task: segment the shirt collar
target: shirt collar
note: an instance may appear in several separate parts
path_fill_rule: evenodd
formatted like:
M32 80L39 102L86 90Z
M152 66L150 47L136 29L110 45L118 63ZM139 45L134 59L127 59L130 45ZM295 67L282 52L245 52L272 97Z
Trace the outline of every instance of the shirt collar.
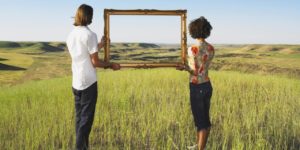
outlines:
M80 29L81 28L85 28L89 30L90 30L88 26L76 26L74 27Z

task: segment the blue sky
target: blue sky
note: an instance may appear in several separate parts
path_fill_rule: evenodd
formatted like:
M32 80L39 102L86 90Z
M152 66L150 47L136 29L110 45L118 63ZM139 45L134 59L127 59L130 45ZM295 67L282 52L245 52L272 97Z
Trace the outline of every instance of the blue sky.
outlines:
M94 17L93 24L89 27L100 37L103 33L103 8L124 9L188 9L188 23L191 20L200 16L205 16L211 23L213 27L212 33L208 40L213 43L236 44L262 43L267 44L300 44L300 0L254 0L248 1L226 0L212 0L208 1L198 0L88 0L84 1L80 0L53 0L49 1L33 0L13 0L9 1L2 1L0 7L0 41L65 41L68 34L72 29L73 18L71 18L80 4L85 3L94 7ZM146 16L142 17L124 16L113 16L111 23L111 40L114 42L147 42L170 43L178 43L180 40L180 26L179 17L152 17ZM189 37L189 43L194 42Z

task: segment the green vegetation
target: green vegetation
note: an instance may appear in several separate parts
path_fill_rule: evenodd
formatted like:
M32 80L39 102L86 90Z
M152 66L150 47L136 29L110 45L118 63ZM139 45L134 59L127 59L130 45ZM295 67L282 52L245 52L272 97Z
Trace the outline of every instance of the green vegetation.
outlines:
M55 77L60 77L71 74L70 65L70 59L67 52L65 50L65 44L57 42L0 42L0 86L7 86L14 85L22 83L33 80L37 80L48 79Z
M115 72L102 70L98 73L99 79L99 94L94 125L91 135L91 143L92 149L137 149L185 149L187 145L193 144L195 139L195 130L189 105L188 74L174 69L155 69L151 70L124 70ZM299 80L270 76L264 76L244 74L233 72L218 72L212 71L211 74L214 90L212 101L211 116L213 126L208 143L208 149L297 149L300 145L300 121L299 117L300 111L300 84ZM70 77L36 82L31 82L9 88L0 89L1 108L0 113L1 120L0 125L0 147L7 149L74 149L74 115L73 98L70 86Z
M32 57L30 57L30 56L17 53L4 53L0 52L0 85L13 83L18 80L24 75L25 69L30 67L32 65L33 61ZM16 69L18 68L24 68L22 69Z
M300 145L300 59L299 46L295 45L216 45L216 56L211 67L215 71L211 71L210 75L214 89L211 104L211 117L213 125L207 149L298 149ZM0 42L0 145L1 149L74 149L75 139L74 130L74 104L71 89L71 72L70 59L63 43L55 42ZM195 142L195 130L189 104L188 73L177 71L173 68L162 69L126 69L119 71L114 71L99 69L98 76L98 82L99 93L95 120L91 136L91 149L157 149L184 149ZM114 43L111 48L112 54L116 61L152 61L158 59L163 62L170 59L166 56L177 56L179 45L159 45L143 43Z
M211 68L215 70L227 70L266 75L278 75L282 76L295 78L300 79L300 45L216 45L217 52L216 57L212 64Z

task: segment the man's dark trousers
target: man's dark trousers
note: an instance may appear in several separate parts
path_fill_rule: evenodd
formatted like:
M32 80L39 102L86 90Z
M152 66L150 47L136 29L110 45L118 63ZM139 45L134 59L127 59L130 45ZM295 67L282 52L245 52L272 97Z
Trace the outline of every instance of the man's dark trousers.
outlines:
M94 118L95 108L97 100L97 94L98 96L97 89L97 82L96 82L84 90L77 90L73 88L72 88L75 100L76 122L75 120L76 136L76 149L79 150L84 150L88 149L89 143L89 136L92 126Z

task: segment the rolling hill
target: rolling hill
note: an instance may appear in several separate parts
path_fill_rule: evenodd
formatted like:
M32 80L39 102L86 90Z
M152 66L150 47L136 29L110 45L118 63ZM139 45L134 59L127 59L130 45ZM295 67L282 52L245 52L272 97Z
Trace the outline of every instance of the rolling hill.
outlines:
M65 43L61 42L10 42L0 41L0 76L1 74L0 83L8 84L24 82L28 80L38 80L61 76L70 74L70 60ZM216 53L215 58L211 65L211 69L216 70L236 71L249 73L262 74L270 74L288 76L294 78L300 78L300 45L262 45L258 44L248 45L221 45L215 44ZM110 50L111 62L126 63L131 62L136 63L159 62L179 62L181 50L179 44L164 44L142 43L112 43ZM99 53L100 58L103 58L103 48Z

